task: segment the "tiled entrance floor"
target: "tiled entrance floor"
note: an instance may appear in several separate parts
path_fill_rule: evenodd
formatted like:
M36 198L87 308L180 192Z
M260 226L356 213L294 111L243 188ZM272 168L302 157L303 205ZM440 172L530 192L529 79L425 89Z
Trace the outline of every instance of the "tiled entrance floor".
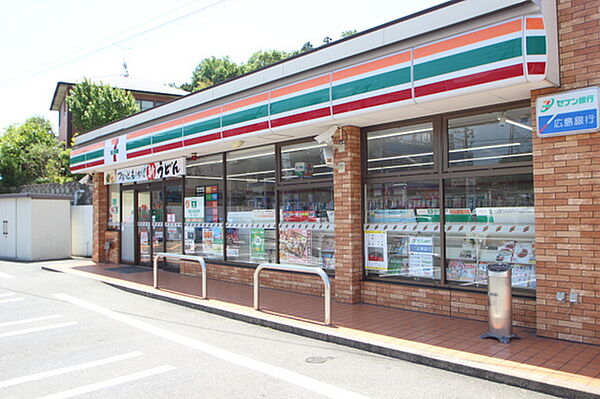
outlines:
M352 305L332 302L332 327L322 326L323 314L323 298L314 296L261 288L261 312L254 312L267 318L277 314L277 322L316 329L321 332L337 334L343 333L356 339L431 357L456 364L476 367L546 384L574 389L600 395L600 346L589 345L537 337L534 331L522 328L514 328L515 332L521 339L514 340L509 344L503 344L493 339L481 339L480 335L487 331L487 323L476 321L364 304ZM244 308L252 312L253 291L252 286L208 280L208 303L218 302L218 306ZM73 270L145 286L152 289L152 271L126 274L108 270L116 265L91 264L67 267ZM160 271L159 276L159 288L164 292L176 292L192 297L200 297L201 278Z

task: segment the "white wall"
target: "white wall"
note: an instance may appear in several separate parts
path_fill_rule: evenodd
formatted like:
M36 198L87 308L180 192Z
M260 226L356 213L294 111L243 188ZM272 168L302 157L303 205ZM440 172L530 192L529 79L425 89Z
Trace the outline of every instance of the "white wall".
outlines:
M82 205L80 206L71 206L71 254L74 256L82 256L91 257L92 255L93 220L92 205Z
M0 198L0 258L9 258L13 259L16 258L16 198ZM4 229L8 229L5 231L9 234L4 234ZM2 223L6 220L7 224Z
M31 244L32 242L32 255L31 260L56 259L62 259L71 257L71 222L70 201L66 200L44 199L34 199L32 203L31 217L32 225Z
M32 250L33 244L31 238L33 225L32 224L32 216L31 212L32 208L32 199L28 197L16 198L16 258L20 260L32 260Z

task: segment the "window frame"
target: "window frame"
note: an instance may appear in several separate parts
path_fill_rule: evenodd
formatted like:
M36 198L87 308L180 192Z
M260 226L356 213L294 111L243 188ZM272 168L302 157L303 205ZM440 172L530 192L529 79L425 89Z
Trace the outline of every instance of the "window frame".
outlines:
M369 126L361 129L361 156L363 209L361 217L363 229L363 249L364 247L364 226L366 222L366 211L367 185L375 183L391 183L400 181L437 180L439 184L440 202L439 206L440 218L440 256L441 272L439 281L420 278L398 276L391 280L385 277L367 275L364 252L362 257L363 273L363 281L373 281L394 284L429 287L469 292L487 292L487 287L466 287L448 282L446 276L447 268L445 220L445 197L444 182L449 179L455 178L500 176L515 174L531 174L533 181L533 159L529 161L498 165L486 165L455 167L448 167L448 120L454 118L461 117L525 107L531 107L531 103L527 100L518 101L475 108L471 109L440 114L426 117ZM367 136L368 132L398 127L405 127L413 124L424 123L429 121L433 123L433 135L434 165L432 169L374 174L368 174L368 143ZM536 298L537 289L513 288L512 291L514 296L529 298Z

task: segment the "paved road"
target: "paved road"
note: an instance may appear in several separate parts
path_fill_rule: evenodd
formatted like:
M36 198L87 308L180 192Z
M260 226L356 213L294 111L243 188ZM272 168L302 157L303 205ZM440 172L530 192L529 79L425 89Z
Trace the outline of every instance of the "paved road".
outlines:
M40 264L19 264L0 261L0 398L65 398L81 396L89 398L345 398L541 398L549 396L326 343L240 322L128 293L89 279L41 270Z

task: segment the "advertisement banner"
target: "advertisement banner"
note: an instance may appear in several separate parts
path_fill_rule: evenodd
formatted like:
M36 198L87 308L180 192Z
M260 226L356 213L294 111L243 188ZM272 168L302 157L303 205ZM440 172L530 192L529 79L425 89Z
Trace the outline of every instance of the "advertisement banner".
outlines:
M409 239L409 270L410 276L433 278L433 237L410 236Z
M265 258L265 229L252 228L250 232L250 254L251 258L261 258L259 259Z
M311 250L312 231L304 229L289 229L280 231L280 257L282 261L300 262L305 263L309 261Z
M115 183L130 183L144 181L150 181L159 180L164 178L175 177L185 175L186 171L186 161L185 157L180 158L155 162L133 167L118 169L116 171L116 179Z
M204 197L185 197L184 206L184 214L186 222L204 222Z
M365 243L366 269L371 270L387 271L388 267L387 235L386 231L365 231Z

